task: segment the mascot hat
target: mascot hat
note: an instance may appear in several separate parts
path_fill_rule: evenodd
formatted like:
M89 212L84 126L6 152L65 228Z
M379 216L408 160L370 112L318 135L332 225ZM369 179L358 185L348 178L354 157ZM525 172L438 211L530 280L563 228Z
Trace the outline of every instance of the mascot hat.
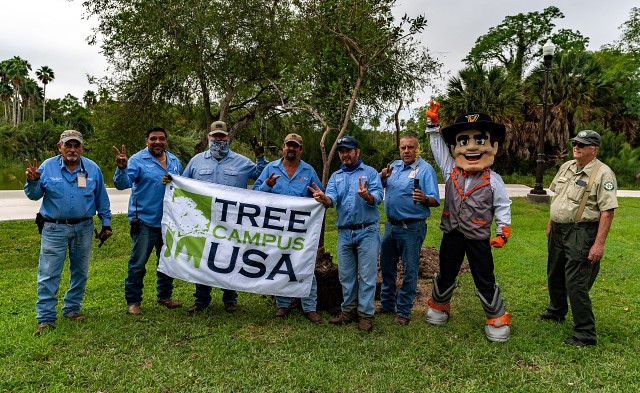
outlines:
M492 138L497 139L498 143L502 144L505 139L506 130L504 125L502 124L492 122L491 117L486 114L478 112L470 112L459 116L452 125L446 127L441 130L444 140L450 145L455 145L456 143L455 138L458 133L469 130L488 131Z

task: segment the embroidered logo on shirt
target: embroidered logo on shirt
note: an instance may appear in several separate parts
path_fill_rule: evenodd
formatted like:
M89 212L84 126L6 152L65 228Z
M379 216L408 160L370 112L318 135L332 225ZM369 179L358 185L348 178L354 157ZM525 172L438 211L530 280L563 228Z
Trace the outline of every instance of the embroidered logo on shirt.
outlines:
M611 191L614 190L615 187L613 182L611 181L607 181L603 184L603 188L607 191Z

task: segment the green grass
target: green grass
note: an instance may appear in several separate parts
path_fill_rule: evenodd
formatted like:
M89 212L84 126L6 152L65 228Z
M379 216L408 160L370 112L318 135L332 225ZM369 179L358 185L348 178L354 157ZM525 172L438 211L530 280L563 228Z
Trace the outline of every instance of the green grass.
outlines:
M483 336L484 315L474 291L470 274L463 275L452 301L452 318L446 326L432 327L423 322L424 309L414 309L413 322L405 328L394 325L392 315L377 316L372 334L361 333L353 326L310 325L298 311L283 321L272 318L275 306L269 297L241 292L239 312L230 315L221 310L220 291L215 289L213 307L198 316L189 316L184 308L172 311L155 304L153 262L149 263L145 284L144 316L126 316L123 286L130 245L125 216L114 217L114 236L101 248L94 247L83 312L89 319L80 323L59 319L56 329L39 337L32 336L36 326L34 309L39 237L32 221L0 222L0 333L0 391L174 392L193 391L417 392L430 391L569 391L636 391L640 385L639 322L640 287L637 274L640 199L622 198L606 247L600 274L592 292L599 341L596 347L578 348L562 345L563 338L572 335L571 317L563 324L533 321L545 308L547 300L545 271L546 259L544 230L548 216L548 207L528 204L523 198L513 198L513 236L505 248L494 252L497 279L500 283L508 310L513 313L512 338L507 344L488 343ZM191 305L193 284L177 281L174 297ZM429 223L427 245L439 245L438 208ZM335 249L335 227L327 226L327 250ZM59 296L68 288L68 274L66 268ZM332 223L336 214L331 211L327 223Z

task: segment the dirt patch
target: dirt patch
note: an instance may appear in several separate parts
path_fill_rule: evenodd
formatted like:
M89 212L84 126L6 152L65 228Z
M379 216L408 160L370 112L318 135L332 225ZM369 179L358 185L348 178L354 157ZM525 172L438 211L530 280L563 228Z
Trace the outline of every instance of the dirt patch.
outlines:
M315 272L318 285L318 292L317 309L334 313L339 312L340 305L342 302L342 289L338 277L338 268L332 261L332 255L328 253L324 252L318 254ZM422 247L420 259L419 275L416 298L414 302L414 307L419 310L426 309L427 298L430 294L431 290L431 280L433 276L439 269L439 254L436 248L432 247ZM399 288L402 282L402 261L398 262L398 272L397 287ZM376 294L376 301L379 301L381 277L380 271L378 267L378 272ZM459 276L469 271L468 263L465 261L460 269Z

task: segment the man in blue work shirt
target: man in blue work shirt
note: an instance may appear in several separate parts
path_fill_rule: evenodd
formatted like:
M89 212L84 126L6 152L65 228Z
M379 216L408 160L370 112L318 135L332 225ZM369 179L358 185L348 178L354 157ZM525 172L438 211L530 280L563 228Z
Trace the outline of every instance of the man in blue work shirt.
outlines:
M300 197L311 197L312 195L308 188L314 184L321 185L321 181L313 167L300 158L303 148L303 139L299 134L291 133L286 136L282 147L283 157L279 160L270 162L253 185L253 190ZM314 274L310 294L300 300L305 317L314 324L320 324L322 320L321 316L316 312L317 300L317 282ZM278 308L274 316L284 319L290 311L291 297L276 296L276 304Z
M425 219L430 216L430 207L438 206L440 200L436 174L432 166L418 156L419 142L415 135L406 135L401 138L399 144L400 158L382 170L380 176L383 185L386 189L384 204L387 220L381 246L380 263L382 278L379 313L396 313L395 324L409 325L413 303L415 298L419 268L421 247L427 232ZM401 256L403 267L403 277L401 289L396 292L397 264Z
M255 147L256 160L255 164L247 158L230 150L230 138L226 123L222 121L215 121L211 125L208 136L209 144L209 149L193 157L186 167L183 176L202 181L247 189L248 179L257 179L267 164L264 154L264 147L260 144ZM194 294L195 302L193 306L189 308L188 313L197 313L208 307L211 301L211 287L203 284L196 284L196 290ZM227 312L235 312L237 308L237 291L223 289L222 301Z
M146 132L146 147L127 159L125 145L120 152L114 145L117 167L113 179L115 187L119 190L131 188L128 210L128 217L131 227L132 249L128 264L128 272L125 281L125 298L127 302L127 313L131 315L140 315L142 311L141 305L142 299L143 281L146 271L146 264L154 248L156 253L157 265L163 244L161 229L164 193L163 176L167 173L180 175L183 167L177 157L166 150L168 140L166 132L163 128L155 127ZM160 271L156 271L157 281L157 303L170 309L180 308L181 303L171 298L173 289L173 279Z
M342 165L329 179L325 193L316 185L311 189L314 199L327 208L336 206L337 212L338 241L337 246L339 277L342 287L343 296L342 311L340 315L329 320L331 324L340 325L357 321L359 330L371 331L373 327L375 288L376 290L377 259L380 246L380 235L378 221L380 216L378 206L383 198L383 190L378 172L371 167L364 164L360 158L360 149L357 140L350 136L343 136L335 142Z
M84 317L80 312L88 277L93 231L93 217L97 212L102 224L102 231L95 235L103 242L112 235L110 224L111 216L110 205L101 170L93 161L83 157L83 137L80 132L73 130L66 130L61 135L57 145L60 155L46 160L38 167L36 159L33 164L27 159L25 193L30 200L38 200L44 198L36 221L41 232L41 246L38 269L37 288L36 317L39 323L34 335L39 335L44 331L52 329L57 318L56 305L59 286L67 249L69 253L70 285L64 297L63 315L72 321L82 321Z

